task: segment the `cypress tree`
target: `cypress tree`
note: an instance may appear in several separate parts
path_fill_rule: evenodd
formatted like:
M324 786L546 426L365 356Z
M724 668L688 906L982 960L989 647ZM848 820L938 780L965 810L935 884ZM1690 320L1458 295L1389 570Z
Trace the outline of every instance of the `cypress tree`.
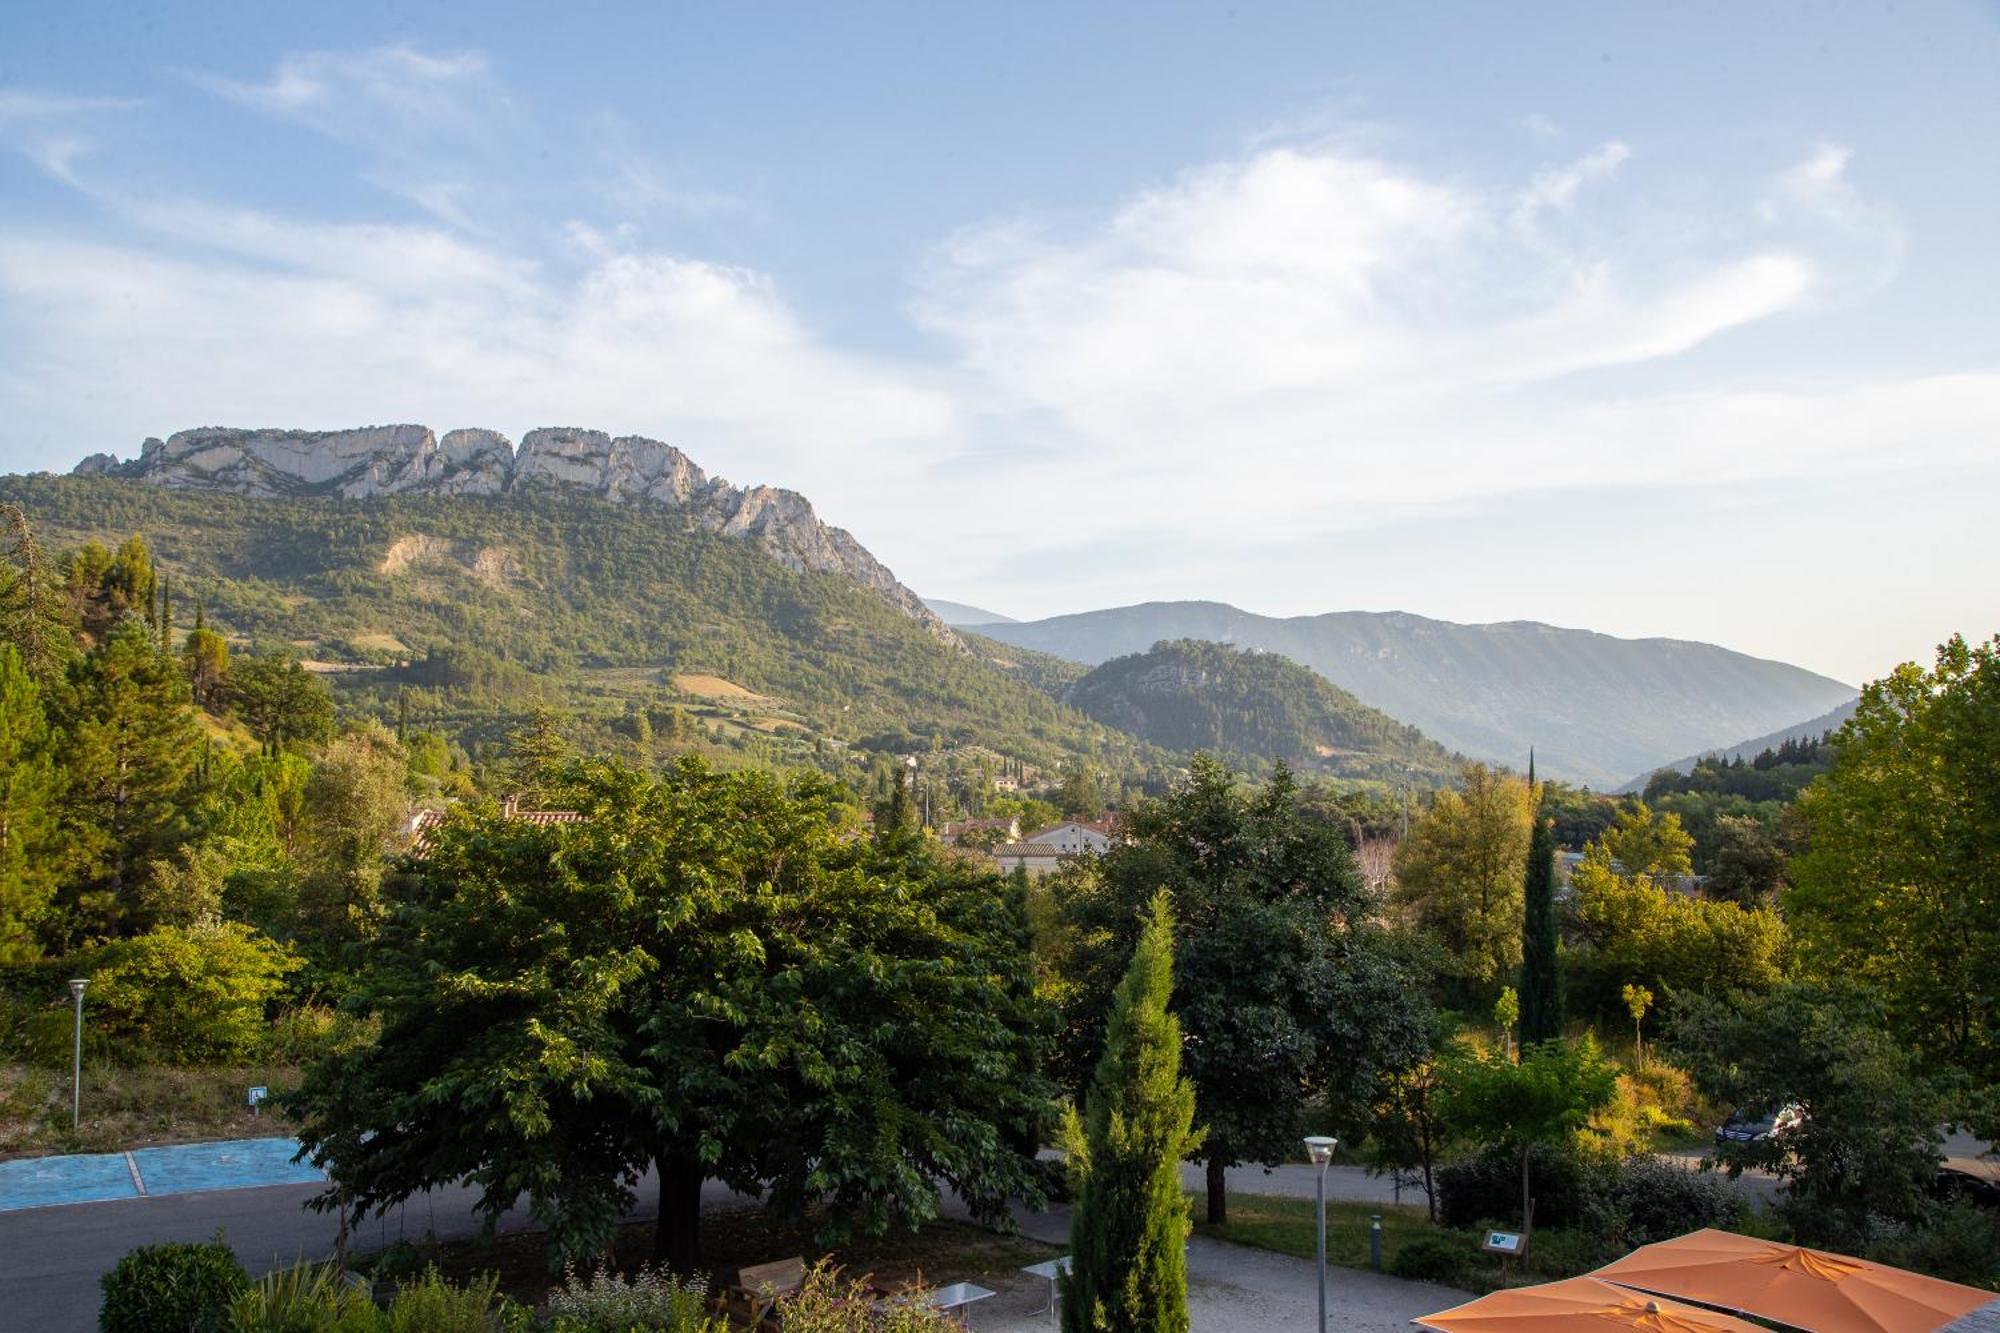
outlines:
M1521 1042L1524 1049L1560 1037L1563 1024L1563 1011L1557 951L1557 927L1554 896L1555 884L1554 845L1551 821L1541 808L1541 790L1534 780L1534 760L1531 752L1529 777L1532 825L1524 891L1523 958L1519 991Z
M55 801L59 782L50 747L51 737L38 686L12 643L0 643L0 965L32 961L40 952L36 928L50 901L54 887Z
M1065 1120L1065 1137L1074 1203L1071 1235L1072 1271L1062 1280L1064 1333L1114 1329L1124 1333L1187 1333L1188 1322L1185 1245L1191 1223L1179 1165L1199 1144L1203 1134L1192 1127L1196 1095L1192 1083L1180 1075L1181 1030L1168 1008L1173 974L1173 918L1166 893L1156 897L1109 1017L1106 1045L1081 1120L1072 1109Z

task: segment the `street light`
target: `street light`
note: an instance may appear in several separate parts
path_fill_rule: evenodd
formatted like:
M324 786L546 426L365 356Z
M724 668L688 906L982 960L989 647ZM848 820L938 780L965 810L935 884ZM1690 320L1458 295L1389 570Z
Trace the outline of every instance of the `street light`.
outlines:
M1326 1283L1327 1279L1325 1185L1327 1168L1338 1145L1337 1138L1316 1135L1305 1137L1304 1142L1310 1161L1319 1168L1316 1181L1318 1285L1318 1325L1320 1333L1326 1333Z
M84 994L88 979L71 979L68 983L74 1002L73 1075L72 1079L73 1101L73 1131L80 1126L80 1093L81 1041Z

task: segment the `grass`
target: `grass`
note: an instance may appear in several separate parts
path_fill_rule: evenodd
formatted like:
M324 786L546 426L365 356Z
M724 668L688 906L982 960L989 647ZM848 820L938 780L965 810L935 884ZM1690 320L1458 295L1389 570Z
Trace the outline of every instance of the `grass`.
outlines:
M1055 1256L1061 1249L1018 1235L1006 1235L966 1222L940 1220L911 1233L860 1239L830 1247L815 1241L812 1219L798 1224L771 1217L758 1207L738 1207L705 1212L703 1220L703 1266L714 1284L731 1278L743 1266L800 1256L814 1261L824 1256L853 1276L870 1276L881 1285L970 1281L994 1285L1026 1266ZM545 1233L525 1230L485 1240L399 1245L354 1259L352 1266L380 1280L394 1281L434 1263L442 1274L456 1282L491 1272L498 1276L501 1290L518 1301L538 1306L560 1279L550 1270ZM654 1226L648 1222L622 1225L613 1244L613 1267L628 1275L650 1260ZM363 1223L356 1240L365 1243L371 1225Z
M1205 1195L1190 1194L1197 1234L1308 1259L1316 1257L1315 1203L1311 1199L1230 1193L1227 1198L1228 1222L1217 1227L1204 1221ZM1441 1230L1429 1221L1423 1208L1409 1206L1381 1205L1328 1200L1327 1207L1327 1238L1329 1263L1358 1269L1369 1267L1371 1216L1381 1216L1385 1268L1403 1244L1420 1236L1441 1234Z
M245 1103L248 1087L261 1084L276 1090L297 1083L298 1070L283 1066L211 1067L205 1068L127 1067L99 1061L84 1064L82 1125L72 1130L69 1069L53 1070L33 1064L0 1064L0 1159L63 1153L117 1151L141 1146L292 1133L294 1127L280 1114L267 1107L254 1118Z

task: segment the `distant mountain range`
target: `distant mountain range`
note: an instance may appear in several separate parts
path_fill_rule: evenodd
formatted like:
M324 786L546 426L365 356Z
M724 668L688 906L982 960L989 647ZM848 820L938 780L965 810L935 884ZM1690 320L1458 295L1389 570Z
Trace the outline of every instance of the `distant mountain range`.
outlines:
M1853 687L1800 668L1705 644L1660 638L1631 640L1530 622L1464 625L1403 613L1344 612L1289 618L1265 617L1216 602L1158 602L1018 623L988 623L979 628L988 638L1093 665L1148 649L1162 640L1200 639L1282 654L1314 670L1362 702L1465 754L1520 765L1533 745L1545 773L1602 788L1614 787L1723 735L1751 735L1793 725L1853 699Z
M1060 700L1110 726L1177 752L1207 751L1245 770L1258 771L1280 759L1299 772L1432 787L1450 780L1457 766L1454 756L1414 728L1367 706L1325 678L1279 654L1239 649L1210 641L1180 640L1159 643L1147 652L1108 660L1060 691Z
M1859 702L1857 696L1831 710L1808 720L1756 737L1731 744L1715 746L1654 767L1628 781L1621 790L1634 791L1642 789L1656 772L1666 768L1683 773L1691 772L1700 759L1712 755L1727 759L1743 758L1747 760L1768 749L1774 749L1788 740L1815 739L1831 731L1836 731L1854 715Z
M977 627L982 625L1018 623L1014 618L966 604L933 597L927 597L922 600L930 610L950 625L968 627Z

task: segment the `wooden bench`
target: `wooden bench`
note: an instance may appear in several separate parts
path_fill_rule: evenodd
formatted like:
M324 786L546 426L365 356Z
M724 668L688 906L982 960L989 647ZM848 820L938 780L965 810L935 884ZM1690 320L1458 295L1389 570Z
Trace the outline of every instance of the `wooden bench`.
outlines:
M734 1323L753 1328L777 1329L778 1323L775 1307L778 1300L797 1291L806 1279L808 1265L802 1257L793 1258L745 1267L739 1270L736 1282L724 1288L717 1298L717 1308Z

